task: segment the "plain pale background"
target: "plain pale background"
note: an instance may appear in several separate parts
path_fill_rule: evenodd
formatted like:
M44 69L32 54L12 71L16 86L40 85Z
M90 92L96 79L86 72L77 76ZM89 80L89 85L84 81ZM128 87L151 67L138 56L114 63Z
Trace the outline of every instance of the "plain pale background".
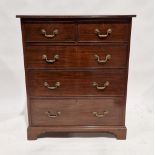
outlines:
M0 79L0 155L41 155L45 154L52 155L114 155L153 155L153 30L153 0L85 0L6 0L0 0ZM80 135L72 138L41 138L36 141L26 141L26 130L27 126L24 114L26 103L26 96L24 78L23 56L22 47L20 23L19 19L14 18L16 14L57 15L90 15L88 14L97 15L137 14L137 17L133 19L132 33L131 42L130 63L127 104L126 119L126 125L128 129L127 140L125 141L118 141L114 138L102 137L80 137Z

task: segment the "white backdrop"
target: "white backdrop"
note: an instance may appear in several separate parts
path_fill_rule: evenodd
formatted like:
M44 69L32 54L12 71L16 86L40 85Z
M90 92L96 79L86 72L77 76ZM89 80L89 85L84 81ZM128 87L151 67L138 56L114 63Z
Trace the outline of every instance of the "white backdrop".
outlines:
M153 0L109 0L105 1L101 0L59 0L61 1L53 0L0 0L0 82L0 155L41 155L45 154L60 155L72 155L72 154L76 155L80 154L83 155L131 155L153 155L153 30ZM128 88L126 125L128 128L127 141L118 141L113 138L101 137L84 138L80 137L68 138L41 138L36 141L26 141L26 130L27 126L24 114L26 103L26 96L24 78L24 71L20 23L19 19L14 18L16 14L57 15L72 15L76 14L81 15L99 15L136 14L138 17L133 19L131 43L129 79Z

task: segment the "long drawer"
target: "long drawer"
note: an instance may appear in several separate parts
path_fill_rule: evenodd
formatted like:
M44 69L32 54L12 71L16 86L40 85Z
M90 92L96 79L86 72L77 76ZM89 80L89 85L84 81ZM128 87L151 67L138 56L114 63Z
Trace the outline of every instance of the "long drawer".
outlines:
M114 45L104 44L106 45L102 45L96 46L98 45L92 46L27 46L26 48L25 57L26 63L25 67L27 68L42 69L53 69L58 68L56 69L69 68L119 68L123 68L127 67L127 45Z
M32 118L31 118L33 127L34 126L47 126L60 125L58 126L65 125L92 125L90 126L97 125L124 125L124 111L125 105L122 98L114 98L94 99L90 98L88 99L65 99L61 100L59 99L51 100L45 99L47 100L31 100L31 112Z
M29 90L29 94L30 96L39 97L45 97L76 96L124 96L125 90L125 74L126 70L116 70L118 71L113 70L109 71L110 70L101 70L97 71L93 70L87 71L63 71L31 70L27 70L28 86Z

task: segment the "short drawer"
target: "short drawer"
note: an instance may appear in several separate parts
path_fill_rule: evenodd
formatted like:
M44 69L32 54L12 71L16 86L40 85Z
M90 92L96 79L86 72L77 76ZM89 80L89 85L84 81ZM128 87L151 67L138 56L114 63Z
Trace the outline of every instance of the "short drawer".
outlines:
M88 71L53 71L33 70L29 70L27 71L28 83L28 87L30 96L39 97L53 97L72 96L124 96L125 88L125 74L125 70L119 70L107 71L103 70L97 71L92 70Z
M48 126L59 125L57 126L66 125L91 125L89 126L96 125L124 125L124 111L125 105L122 98L112 98L98 99L94 99L88 98L90 99L66 99L60 100L61 99L47 100L49 99L42 100L31 100L31 105L30 103L31 109L31 115L32 125L35 126Z
M54 24L48 23L46 24L24 24L24 40L28 42L74 42L75 40L75 25L73 24Z
M24 53L25 57L25 66L26 68L43 69L52 69L65 68L76 67L76 60L77 62L76 55L76 47L72 46L30 46L26 47L26 52Z
M97 68L126 68L127 66L127 58L128 54L127 45L118 45L110 44L112 45L106 44L105 45L91 46L79 46L77 49L77 53L78 53L76 57L77 62L77 66L87 68L92 68L90 69Z
M110 45L104 44L106 45L92 46L28 46L26 47L25 58L25 66L26 68L47 69L55 69L74 68L122 68L126 68L127 66L127 58L128 52L127 50L128 46L126 45Z
M95 42L127 42L129 40L130 32L130 25L129 23L105 22L104 23L94 24L79 24L78 27L79 36L78 37L79 42L90 42L88 41Z

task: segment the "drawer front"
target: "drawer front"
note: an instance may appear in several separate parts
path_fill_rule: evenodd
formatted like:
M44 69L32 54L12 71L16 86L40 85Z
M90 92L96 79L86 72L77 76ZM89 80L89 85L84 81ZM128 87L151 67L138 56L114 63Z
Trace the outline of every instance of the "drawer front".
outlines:
M71 47L65 46L29 46L27 47L26 48L25 56L26 64L25 68L34 68L39 69L37 68L45 69L49 69L64 68L75 67L76 55L76 47L72 46Z
M31 100L31 112L32 118L31 116L32 121L32 125L36 126L40 126L61 125L123 125L124 123L124 109L125 107L122 99L120 98L100 99L93 99L89 98L91 99L83 99L79 100L73 99L67 99L59 100L61 99L49 100Z
M94 68L123 68L127 67L127 45L106 45L108 44L101 46L79 46L77 50L77 54L78 52L76 59L78 62L77 66L82 67L90 67L91 69Z
M68 68L125 68L127 65L127 45L104 45L100 46L30 46L26 47L25 57L26 61L26 68L34 68L38 69L39 68L43 69Z
M49 23L45 24L24 24L24 28L25 40L29 42L74 42L75 40L75 25L73 24L54 24Z
M105 71L45 71L29 70L28 72L27 70L28 82L28 86L30 94L30 96L41 97L71 96L124 96L125 86L125 70L107 72Z
M121 42L128 41L130 34L130 24L128 23L123 23L107 22L103 22L105 23L97 24L79 24L78 27L79 35L78 37L79 41L87 41L104 42Z

